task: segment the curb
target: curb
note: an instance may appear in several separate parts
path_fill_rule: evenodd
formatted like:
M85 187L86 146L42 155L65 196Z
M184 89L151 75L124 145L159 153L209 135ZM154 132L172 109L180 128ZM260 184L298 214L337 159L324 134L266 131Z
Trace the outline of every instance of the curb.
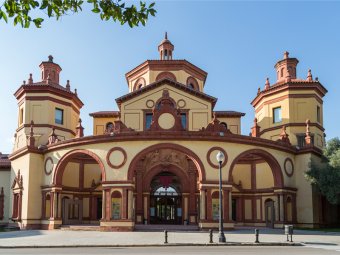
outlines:
M0 249L12 249L35 248L91 248L89 247L98 248L115 248L120 247L120 248L146 247L168 247L183 246L181 247L188 246L215 246L213 247L220 246L304 246L304 244L298 242L288 243L290 242L284 243L247 243L243 243L231 242L229 243L225 243L221 244L217 243L188 243L154 244L129 244L123 245L118 244L114 245L32 245L16 246L12 246L0 245Z

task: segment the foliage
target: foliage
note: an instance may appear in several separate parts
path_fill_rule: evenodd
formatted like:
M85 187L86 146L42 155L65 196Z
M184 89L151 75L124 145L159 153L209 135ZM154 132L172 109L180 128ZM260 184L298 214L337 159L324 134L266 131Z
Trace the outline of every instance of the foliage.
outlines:
M334 138L329 141L323 153L324 157L321 162L312 161L310 169L306 172L306 176L309 181L319 187L321 194L325 196L328 201L332 204L336 204L340 203L340 142L339 138Z
M33 0L5 0L2 4L0 3L0 20L2 19L8 24L8 18L13 18L14 25L20 24L23 28L28 28L33 21L36 27L40 28L44 19L40 17L32 17L33 13L36 14L43 12L49 17L54 17L58 20L62 16L82 11L82 8L84 4L84 0L39 0L41 1ZM86 2L91 6L92 12L99 15L102 20L108 21L112 19L114 22L118 22L122 25L126 23L131 27L137 26L140 24L145 25L149 15L155 16L156 12L154 8L155 3L151 3L148 7L145 2L140 2L138 7L133 4L130 6L126 6L125 2L121 0L87 0Z

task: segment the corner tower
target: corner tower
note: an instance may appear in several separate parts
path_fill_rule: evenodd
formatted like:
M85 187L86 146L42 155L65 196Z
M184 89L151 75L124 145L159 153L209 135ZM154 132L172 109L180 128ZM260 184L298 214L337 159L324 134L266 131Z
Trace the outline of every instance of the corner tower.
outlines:
M326 88L319 82L318 78L313 79L311 70L308 70L307 79L301 79L297 78L297 65L299 61L295 58L290 58L288 52L284 52L284 58L276 63L275 67L277 75L277 80L275 84L271 85L268 78L267 79L263 90L259 89L256 97L251 103L255 110L255 116L257 120L257 124L260 129L257 136L267 139L278 140L284 129L289 138L291 144L302 148L310 145L314 145L320 148L324 146L323 108L323 98L327 92Z
M49 138L52 137L58 140L67 140L75 137L76 133L76 127L79 120L80 110L83 105L82 101L78 98L77 91L72 92L69 80L67 82L65 87L59 84L61 68L58 64L53 62L53 57L49 56L47 61L43 61L39 66L41 70L41 81L37 82L33 82L32 74L29 75L28 82L24 81L18 90L14 94L18 102L19 113L18 116L18 127L15 133L15 140L14 151L15 151L28 145L33 146L45 145L49 143ZM30 144L28 137L30 137L34 144ZM34 134L34 139L31 138Z

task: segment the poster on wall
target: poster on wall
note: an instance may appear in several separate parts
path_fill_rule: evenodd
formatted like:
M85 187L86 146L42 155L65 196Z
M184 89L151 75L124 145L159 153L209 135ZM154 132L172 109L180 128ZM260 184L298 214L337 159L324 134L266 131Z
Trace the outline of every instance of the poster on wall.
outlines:
M119 198L112 198L112 219L118 219L122 218L120 216L120 203L121 199Z
M212 214L213 220L218 220L219 218L219 199L212 199Z

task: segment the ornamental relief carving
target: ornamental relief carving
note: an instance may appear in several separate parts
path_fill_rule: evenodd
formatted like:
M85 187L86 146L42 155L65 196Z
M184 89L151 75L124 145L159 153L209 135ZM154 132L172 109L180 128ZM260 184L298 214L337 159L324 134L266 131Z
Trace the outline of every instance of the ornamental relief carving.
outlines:
M159 149L161 150L156 150L146 155L145 160L144 158L143 166L144 172L146 172L152 168L157 165L161 165L166 168L166 167L170 165L174 165L184 170L188 169L189 167L188 161L186 155L177 151L170 149Z

